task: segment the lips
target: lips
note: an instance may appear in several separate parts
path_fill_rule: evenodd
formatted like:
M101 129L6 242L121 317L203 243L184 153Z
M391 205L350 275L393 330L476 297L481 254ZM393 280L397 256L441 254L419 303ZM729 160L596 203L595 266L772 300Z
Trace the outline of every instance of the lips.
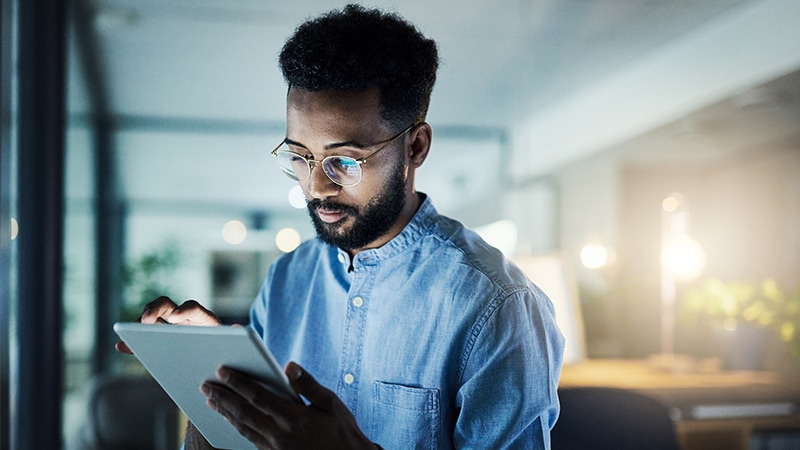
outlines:
M359 215L357 209L351 206L338 203L327 200L313 199L307 201L307 206L312 215L315 215L318 220L323 223L332 224L341 221L349 215L355 216Z
M332 210L320 208L316 208L316 213L320 220L326 223L334 223L342 219L346 216L345 212L338 210Z

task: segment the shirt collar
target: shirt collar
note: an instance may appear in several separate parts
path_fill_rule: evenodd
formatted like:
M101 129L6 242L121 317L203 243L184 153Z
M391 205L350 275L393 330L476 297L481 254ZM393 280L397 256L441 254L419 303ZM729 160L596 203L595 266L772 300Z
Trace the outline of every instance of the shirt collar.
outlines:
M419 208L411 220L405 227L401 233L379 248L364 250L359 252L355 257L353 263L354 265L363 264L376 264L381 261L392 257L404 251L410 247L425 235L430 228L434 225L438 212L426 194L419 192L422 202Z

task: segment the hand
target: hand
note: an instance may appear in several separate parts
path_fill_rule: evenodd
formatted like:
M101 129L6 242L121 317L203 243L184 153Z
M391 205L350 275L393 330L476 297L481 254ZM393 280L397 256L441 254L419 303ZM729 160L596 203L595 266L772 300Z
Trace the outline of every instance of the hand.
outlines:
M217 371L218 382L205 382L200 389L208 398L208 405L221 414L238 429L240 433L255 444L260 449L278 449L339 448L343 449L376 448L359 429L353 416L341 400L331 391L322 386L297 363L289 363L285 370L293 388L310 402L309 406L285 399L265 388L256 381L236 371L223 367Z
M179 306L166 296L161 296L144 306L143 312L138 321L145 324L164 323L179 325L212 326L216 326L220 324L219 319L209 310L204 307L195 300L188 300ZM116 350L121 353L132 354L131 350L127 346L124 342L118 341L115 346Z

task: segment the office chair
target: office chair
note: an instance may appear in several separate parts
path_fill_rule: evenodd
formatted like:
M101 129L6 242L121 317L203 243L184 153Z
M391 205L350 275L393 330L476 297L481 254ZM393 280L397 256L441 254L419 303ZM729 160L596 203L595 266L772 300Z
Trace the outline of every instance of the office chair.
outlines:
M143 375L121 375L100 377L94 383L90 392L88 418L83 438L86 449L97 450L113 449L118 450L173 450L178 448L178 409L159 385L148 374Z
M621 450L679 450L679 444L672 420L668 417L668 408L654 398L626 389L598 387L559 388L559 397L561 404L560 416L551 434L551 445L553 450L602 450L606 449Z

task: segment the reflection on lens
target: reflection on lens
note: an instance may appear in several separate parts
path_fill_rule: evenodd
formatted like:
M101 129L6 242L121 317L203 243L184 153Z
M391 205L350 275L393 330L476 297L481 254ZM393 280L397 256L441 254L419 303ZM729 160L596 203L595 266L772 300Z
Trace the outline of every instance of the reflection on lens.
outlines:
M332 181L343 186L352 186L358 183L361 177L361 168L359 163L354 158L339 156L327 157L323 162L323 167L326 173Z
M301 156L295 153L286 151L281 151L276 153L278 165L283 172L292 179L297 180L303 180L308 177L309 171L307 161Z

